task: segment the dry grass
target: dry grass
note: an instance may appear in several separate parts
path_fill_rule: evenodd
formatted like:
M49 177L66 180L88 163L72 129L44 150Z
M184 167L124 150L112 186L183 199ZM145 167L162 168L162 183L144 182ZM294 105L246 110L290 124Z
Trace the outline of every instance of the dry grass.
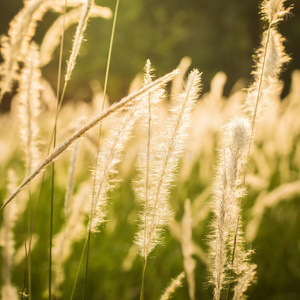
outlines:
M210 92L200 96L200 73L195 69L183 80L191 62L188 57L183 59L177 70L155 80L150 62L146 63L144 79L128 96L109 106L106 93L94 83L94 96L91 102L61 105L68 82L71 78L89 17L111 17L110 9L94 5L92 0L67 2L71 9L64 15L66 1L29 0L11 23L8 36L3 38L1 44L4 60L1 66L1 97L10 90L14 81L19 85L18 94L13 100L11 112L0 115L1 151L0 164L3 176L1 185L2 195L1 224L2 270L1 293L3 299L17 299L22 286L21 278L28 262L28 250L39 253L47 249L43 226L35 228L37 238L43 247L36 243L28 247L29 236L27 231L28 219L24 216L40 196L33 179L45 173L46 168L57 160L55 182L59 195L56 202L53 242L53 285L49 291L49 298L64 299L72 294L64 286L72 286L75 291L84 252L80 253L78 245L86 247L87 235L97 231L97 238L105 244L105 235L116 231L121 218L126 218L128 254L122 257L123 272L135 272L135 287L131 299L152 299L149 290L155 289L145 268L157 268L164 274L168 268L179 274L163 294L160 290L154 291L164 299L170 299L176 288L184 284L186 296L193 300L198 298L206 283L199 281L200 274L205 273L205 282L210 282L209 297L215 299L242 299L246 296L248 287L253 285L260 266L256 266L250 242L255 242L266 210L299 196L300 132L299 70L293 73L291 92L282 102L279 97L281 84L278 78L284 64L289 61L283 46L283 39L277 31L277 25L289 11L282 0L264 0L261 8L262 14L268 25L256 56L252 85L246 90L236 90L228 98L222 97L227 75L218 72L212 82ZM79 19L68 65L61 99L55 112L56 93L41 75L42 68L49 63L62 35L62 31ZM151 267L147 266L152 254L157 253L157 244L164 244L164 235L167 231L167 242L178 244L181 257L172 269L173 246L165 245L171 259L158 267L152 258ZM48 31L41 46L32 43L38 21L51 8L62 14ZM26 289L34 299L45 298L45 283L40 288L33 277L32 285L26 283ZM47 142L53 133L53 120L57 120L62 120L57 129L58 146L47 154ZM110 206L118 202L132 207L129 214L114 215ZM99 299L102 287L94 293L92 289L96 280L90 277L90 299ZM103 264L111 253L96 257L92 249L90 261ZM42 208L47 206L49 187L43 187L48 190L41 194ZM182 192L194 179L195 191ZM143 266L134 267L138 253L143 259ZM99 109L98 99L106 99L104 112ZM35 264L30 265L29 276L36 276ZM170 100L167 95L166 84L172 82ZM121 193L117 186L130 190L130 196ZM73 146L71 160L64 154ZM101 123L100 135L93 129ZM78 291L73 297L80 298L82 291ZM47 281L46 276L40 274L42 281ZM222 149L215 156L215 148ZM114 240L111 249L119 243ZM104 276L99 268L99 277ZM94 177L89 174L92 167ZM244 206L250 207L245 213ZM121 233L120 240L126 239ZM247 193L252 201L247 201Z

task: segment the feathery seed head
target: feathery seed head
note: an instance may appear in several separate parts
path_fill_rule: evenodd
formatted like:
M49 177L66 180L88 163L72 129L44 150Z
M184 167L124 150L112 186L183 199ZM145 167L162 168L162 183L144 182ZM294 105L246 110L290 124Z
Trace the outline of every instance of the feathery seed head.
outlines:
M157 103L159 102L164 98L165 94L163 87L161 87L161 88L154 91L149 91L149 93L145 94L144 101L146 102L143 108L149 111L145 114L147 114L150 119L153 117L148 115L150 114L154 116L156 114L151 114L151 112L148 112L156 108L152 105ZM154 73L155 70L151 64L150 60L148 58L144 68L144 73L143 86L145 86L149 84L153 81L155 77L153 73Z
M106 213L107 193L115 186L117 182L113 177L117 173L116 168L117 164L121 161L124 148L126 143L130 137L133 126L139 115L139 104L133 108L129 108L124 116L120 125L117 129L111 131L109 136L106 140L102 150L98 153L97 164L94 171L94 185L92 193L92 208L93 213L90 220L92 232L99 232L99 226L106 220Z
M62 32L62 27L64 24L64 32L73 24L77 23L80 18L82 14L82 7L77 7L59 16L46 33L43 39L40 49L40 60L41 66L45 66L51 61L53 53L60 43ZM93 5L90 12L90 17L101 17L106 19L111 18L112 14L110 8ZM70 0L68 0L68 6L71 6ZM60 0L64 4L66 0Z
M235 287L235 294L234 292L233 300L245 299L246 298L244 294L249 286L255 281L256 269L257 265L253 264L252 265L248 263L244 265L246 266L244 273L243 271L243 275L239 278L237 283Z
M165 291L161 297L160 300L166 300L171 299L172 295L175 291L176 289L182 285L182 281L185 276L185 274L186 273L182 272L176 278L172 279L172 281L168 288Z
M13 230L16 222L18 208L15 202L3 215L3 222L1 227L0 225L0 245L2 248L2 264L1 268L2 276L2 288L0 294L1 299L9 299L14 300L18 299L17 289L13 286L11 281L12 277L11 269L12 269L15 252L15 238ZM8 178L7 189L9 194L16 186L16 175L14 171L10 169L8 172Z
M69 81L71 77L72 72L75 66L75 62L79 52L83 39L83 35L86 28L92 6L94 2L94 0L86 0L84 5L83 8L82 14L77 27L74 40L72 51L68 62L66 75L65 76L65 81Z
M178 94L182 93L183 88L184 78L191 64L191 58L189 57L183 57L180 62L178 66L179 71L180 70L179 74L175 77L172 83L171 90L171 102L173 102L174 97L176 98Z
M290 61L289 56L285 53L285 49L283 45L284 40L274 27L270 27L264 32L261 45L257 52L255 64L255 70L253 71L254 79L254 83L249 89L247 98L244 107L245 111L254 122L256 118L260 118L262 109L267 106L272 94L276 93L278 90L278 77L283 66ZM277 11L278 7L282 6L284 1L272 0L265 1L263 7L267 7L272 11Z
M51 1L45 0L31 0L24 2L24 7L15 17L11 22L7 37L1 37L1 52L4 58L4 61L1 68L1 79L2 83L1 85L0 100L5 93L10 91L14 80L18 78L17 69L18 71L18 61L24 62L30 48L29 44L35 32L37 21L41 19Z
M32 43L27 57L26 58L24 67L21 74L21 79L18 97L18 102L20 125L20 132L26 156L26 166L29 173L36 167L40 159L40 152L38 146L38 142L39 126L37 120L40 109L40 91L41 87L40 82L39 55L37 46Z
M285 53L285 48L283 44L285 40L277 31L271 28L270 31L269 41L269 45L268 50L266 55L265 72L264 71L265 77L270 76L272 76L277 77L279 72L284 64L288 63L290 61L290 57Z
M238 151L248 145L250 134L250 124L248 120L248 119L240 117L241 118L235 118L228 124L226 129L227 139L228 146L236 151Z
M237 201L244 195L245 191L241 186L241 176L246 160L247 151L245 151L248 145L251 131L249 121L245 118L235 118L226 126L225 135L226 135L224 148L220 153L220 160L214 187L213 209L215 216L215 222L212 224L214 233L213 232L211 243L211 252L210 257L212 265L212 282L215 286L214 291L214 299L220 299L222 289L227 279L227 275L226 270L228 270L230 264L227 259L227 250L230 243L230 239L234 234L237 217L240 213L240 208Z
M264 67L263 72L263 85L264 89L268 89L269 84L273 79L277 80L277 78L283 66L290 61L290 57L285 53L285 48L283 44L285 40L274 28L270 28L269 30L264 32L260 49L257 52L257 60L256 64L257 66L253 73L257 80L259 79L262 72L262 68ZM263 63L264 59L265 61L264 66ZM267 51L266 46L268 46Z
M141 96L142 96L149 91L155 90L169 81L173 79L178 72L178 70L175 70L159 78L149 85L143 88L138 91L132 93L118 102L114 104L104 112L98 115L74 133L71 137L67 139L61 144L52 151L30 175L26 177L14 192L8 198L0 208L0 210L7 206L20 192L23 189L48 166L56 159L67 149L75 142L83 137L87 132L93 128L98 124L108 117L127 106L133 102L137 103Z
M286 0L263 0L261 8L262 18L265 19L269 22L269 26L277 23L281 21L285 15L289 13L292 8L293 7L285 8L284 6L284 2L285 4Z
M146 258L148 255L161 240L160 238L161 228L167 220L169 214L168 205L164 201L158 202L155 197L155 188L156 184L159 180L159 176L156 171L159 167L160 156L159 158L156 153L161 153L159 150L160 144L154 134L157 124L157 105L164 95L164 89L161 88L155 91L147 93L143 98L144 102L143 109L146 116L145 121L147 132L147 140L146 145L138 159L138 168L140 172L139 178L135 183L135 191L140 201L142 202L143 210L140 216L140 230L136 236L136 243L139 247L141 256ZM152 74L153 70L151 66L150 60L147 60L144 77L144 86L152 82L153 75Z
M201 74L198 70L194 69L189 75L184 85L184 89L183 93L178 96L175 102L176 106L171 108L172 114L168 122L167 128L169 128L168 132L168 136L165 138L170 141L168 142L171 151L182 152L182 147L184 143L187 136L187 131L190 125L191 119L191 112L194 107L199 96L201 85Z
M199 91L200 75L198 71L194 70L190 75L186 83L184 92L178 97L176 105L173 109L170 119L169 117L165 138L163 143L158 143L154 140L152 135L148 133L145 160L139 167L141 174L140 179L136 189L138 196L143 203L143 211L140 216L141 223L140 230L136 236L136 244L139 246L141 255L146 259L150 253L160 241L163 228L172 214L167 200L169 196L170 188L174 179L178 162L182 154L184 142L187 135L187 130L190 124L191 110L194 106ZM152 120L155 113L150 107L152 99L150 94L149 101L148 120ZM151 129L154 123L148 122L148 129ZM146 68L149 70L149 61Z
M147 59L146 64L144 70L144 85L146 85L150 83L151 83L152 79L153 79L153 75L152 73L154 72L154 68L153 68L149 59Z

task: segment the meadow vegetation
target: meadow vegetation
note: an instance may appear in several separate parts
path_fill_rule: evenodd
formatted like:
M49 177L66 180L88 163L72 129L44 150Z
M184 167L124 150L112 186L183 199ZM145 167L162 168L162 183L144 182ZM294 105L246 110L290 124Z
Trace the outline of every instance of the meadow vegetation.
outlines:
M28 0L12 21L7 35L0 38L2 55L0 95L1 99L17 85L17 92L12 101L10 111L0 115L1 217L0 221L1 269L0 293L3 300L26 299L172 299L300 299L300 255L299 233L300 223L300 70L293 71L290 90L284 99L280 98L283 86L279 78L282 68L291 60L284 49L284 38L279 34L280 24L292 10L283 0L263 0L259 9L265 25L260 47L255 53L251 85L243 90L237 82L228 97L223 96L226 74L218 71L211 82L209 92L201 93L201 70L190 70L191 59L184 56L176 69L161 77L156 77L154 68L148 59L142 73L137 75L129 88L129 95L113 103L108 95L109 71L119 4L117 0L115 11L96 5L93 0ZM89 18L112 18L111 39L104 84L94 79L90 84L93 95L89 102L66 101L65 96L75 68ZM46 33L41 44L33 42L37 27L47 11L53 11L57 17ZM57 86L53 87L46 79L44 69L53 59L56 48L60 54L57 69ZM73 24L78 24L71 49L63 49L64 32ZM62 58L65 51L70 53L66 65Z

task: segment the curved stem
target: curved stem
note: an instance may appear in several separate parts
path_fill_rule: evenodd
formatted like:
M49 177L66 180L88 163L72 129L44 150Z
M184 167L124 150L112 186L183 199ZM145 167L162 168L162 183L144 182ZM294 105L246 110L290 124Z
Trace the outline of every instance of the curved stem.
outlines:
M125 107L129 103L146 94L150 90L155 89L159 86L165 84L174 78L174 77L178 72L178 70L175 70L161 77L150 84L131 94L110 106L106 111L100 114L76 131L71 137L67 139L61 144L54 149L34 171L27 177L23 181L17 188L9 197L0 208L0 210L4 209L20 192L26 186L36 177L50 165L56 159L67 149L79 139L83 137L87 132L96 126L105 119L117 111Z

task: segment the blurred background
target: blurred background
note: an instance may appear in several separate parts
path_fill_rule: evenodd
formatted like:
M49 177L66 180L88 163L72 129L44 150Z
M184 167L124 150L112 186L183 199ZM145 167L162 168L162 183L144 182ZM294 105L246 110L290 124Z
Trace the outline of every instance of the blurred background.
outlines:
M168 0L164 1L154 0L132 0L120 2L112 59L108 91L110 98L116 100L127 94L129 85L136 75L142 71L145 61L149 58L157 71L157 75L162 75L177 67L182 57L189 56L192 60L191 68L198 68L203 74L203 90L208 91L212 77L219 71L225 72L228 77L224 92L228 95L236 81L242 78L246 87L251 79L252 57L260 42L263 25L258 16L258 8L260 1L246 0L230 0L225 2L221 0L208 1L204 0ZM112 20L105 20L101 18L92 18L89 23L85 37L88 42L83 43L74 73L67 92L67 99L90 101L91 93L89 84L92 79L98 79L103 85L112 24ZM286 21L280 24L280 31L287 40L286 45L287 53L291 55L292 61L284 70L282 77L286 84L282 94L287 95L290 84L291 70L300 68L300 5L299 1L287 0L287 5L294 4L293 15ZM0 1L0 34L6 34L9 23L22 6L22 0ZM57 15L48 12L39 26L35 40L39 42ZM44 70L44 75L55 87L57 75L58 55ZM65 37L64 62L67 58L72 44L72 39L76 25L73 25L67 32ZM95 0L98 5L106 6L114 10L115 1L109 0ZM10 96L8 94L2 106L4 110L8 109Z

